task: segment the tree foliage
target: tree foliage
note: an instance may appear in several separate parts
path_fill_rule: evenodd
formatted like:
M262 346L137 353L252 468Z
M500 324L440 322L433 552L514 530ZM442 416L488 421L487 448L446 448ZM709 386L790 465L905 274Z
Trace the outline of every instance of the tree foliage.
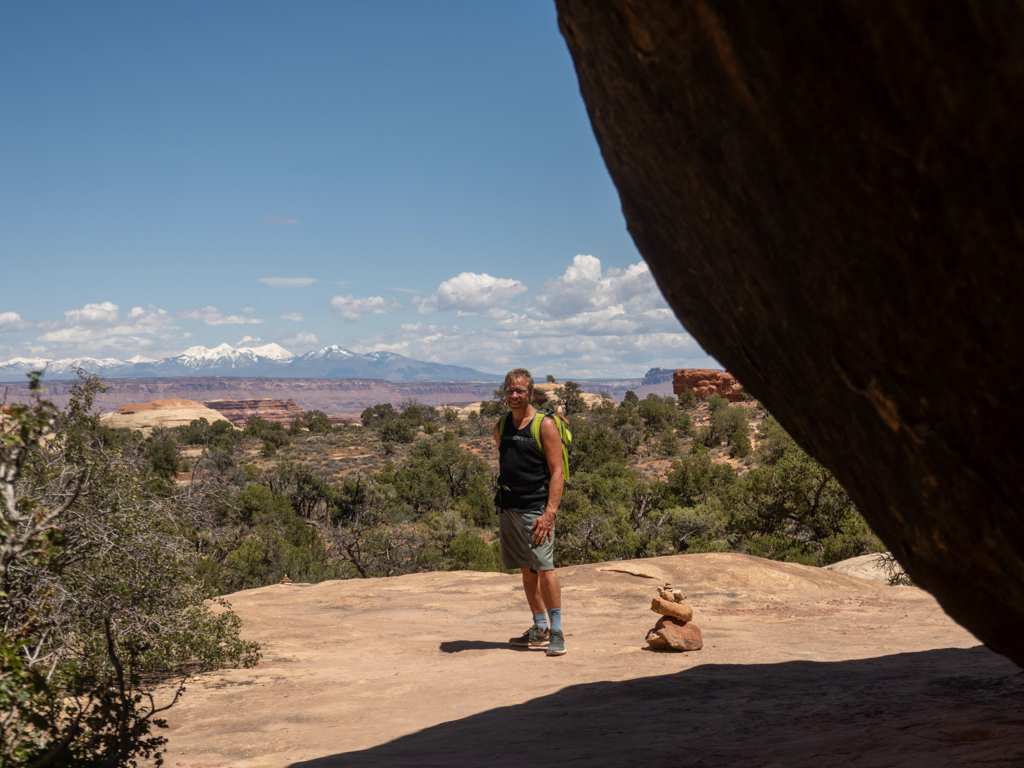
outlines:
M180 531L190 518L186 499L153 489L154 471L142 440L125 440L116 447L89 412L100 385L95 378L83 377L72 389L70 407L63 413L41 398L40 375L30 377L31 403L5 408L0 449L3 513L0 529L0 615L3 621L0 663L0 763L38 766L133 765L140 759L156 759L165 739L154 732L166 725L159 715L177 702L190 675L229 664L255 665L259 647L239 639L240 620L223 604L214 612L203 601L195 551Z

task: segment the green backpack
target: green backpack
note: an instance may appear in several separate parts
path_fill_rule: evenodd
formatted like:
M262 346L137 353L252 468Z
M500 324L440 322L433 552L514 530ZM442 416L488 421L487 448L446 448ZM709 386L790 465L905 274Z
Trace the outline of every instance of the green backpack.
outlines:
M541 423L545 417L551 417L557 427L561 440L564 477L564 481L567 486L570 484L569 473L568 451L572 440L572 435L565 417L555 409L558 407L549 407L542 409L538 409L531 424L531 432L539 448L544 451L541 436ZM499 418L499 434L504 434L505 425L511 413L507 412Z

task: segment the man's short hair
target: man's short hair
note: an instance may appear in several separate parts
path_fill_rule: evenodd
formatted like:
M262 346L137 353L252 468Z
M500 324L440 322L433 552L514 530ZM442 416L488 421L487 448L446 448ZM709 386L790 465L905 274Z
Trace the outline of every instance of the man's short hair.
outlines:
M507 372L504 382L504 387L507 389L510 382L519 379L524 379L527 383L527 391L532 393L534 389L534 382L532 376L528 370L524 368L517 368Z

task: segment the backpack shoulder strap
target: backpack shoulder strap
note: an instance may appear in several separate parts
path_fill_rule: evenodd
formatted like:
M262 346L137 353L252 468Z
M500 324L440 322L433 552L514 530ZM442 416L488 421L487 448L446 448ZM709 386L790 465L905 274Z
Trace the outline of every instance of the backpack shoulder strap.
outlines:
M505 431L505 427L510 415L510 412L505 412L499 419L498 425L499 429L499 436L503 435Z
M541 423L547 414L538 410L534 417L531 426L531 431L535 441L543 453L543 445L541 437Z
M541 425L545 417L551 417L559 433L562 452L563 463L564 481L567 485L569 481L568 443L573 439L571 433L559 414L538 411L533 420L531 427L532 434L539 448L544 451L541 435Z

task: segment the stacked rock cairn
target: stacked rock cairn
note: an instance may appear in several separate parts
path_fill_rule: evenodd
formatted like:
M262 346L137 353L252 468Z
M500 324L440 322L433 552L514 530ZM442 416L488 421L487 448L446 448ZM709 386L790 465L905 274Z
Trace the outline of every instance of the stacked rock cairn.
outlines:
M678 651L699 651L703 647L701 630L691 622L694 610L684 602L686 596L680 589L674 589L671 584L666 583L664 587L657 588L659 596L652 601L651 610L661 616L654 628L649 631L646 638L648 645L655 650Z

